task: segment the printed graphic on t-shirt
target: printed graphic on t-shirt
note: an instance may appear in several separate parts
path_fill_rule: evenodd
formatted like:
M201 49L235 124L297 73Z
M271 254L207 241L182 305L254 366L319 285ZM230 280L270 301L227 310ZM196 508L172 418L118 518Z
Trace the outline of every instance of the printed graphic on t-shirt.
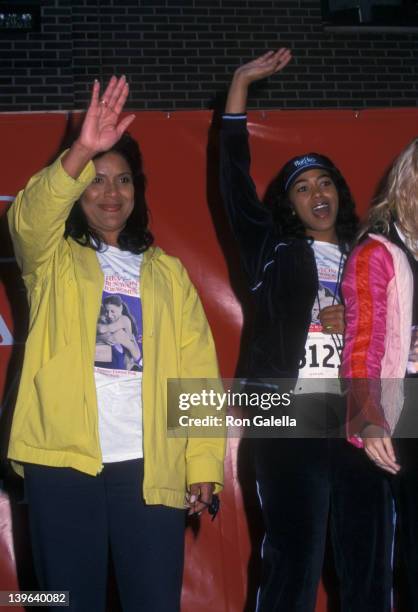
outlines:
M139 295L139 283L134 280L124 280L117 276L105 276L105 280L99 319L97 323L95 365L96 370L108 375L119 376L125 376L129 374L135 376L143 370L142 351L142 326L141 303Z
M299 379L294 392L314 392L318 390L317 386L309 386L301 384L301 379L338 378L342 343L342 335L324 333L319 317L319 312L329 306L340 304L339 285L341 280L342 266L341 253L337 245L315 242L313 245L319 281L317 294L312 309L311 320L303 357L299 365Z

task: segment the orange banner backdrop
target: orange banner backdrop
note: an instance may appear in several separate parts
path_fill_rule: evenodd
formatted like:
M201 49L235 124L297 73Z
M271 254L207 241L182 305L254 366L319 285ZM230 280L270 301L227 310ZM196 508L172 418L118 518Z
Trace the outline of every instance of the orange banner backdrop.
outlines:
M217 132L213 126L211 112L173 112L139 112L131 130L141 145L148 182L147 196L152 218L152 228L159 246L182 259L199 291L214 333L223 377L234 376L239 357L241 332L248 303L235 245L225 217L219 195L217 177ZM249 114L253 159L252 172L261 196L281 165L292 155L313 151L321 152L332 158L345 176L355 196L360 212L364 212L380 178L392 159L415 135L418 118L418 109L360 111L258 111ZM222 510L214 524L206 517L188 527L182 612L198 609L202 612L250 612L254 609L258 574L258 550L262 533L249 458L239 440L231 439L226 464L226 484L222 499ZM3 455L23 344L26 316L24 293L6 236L4 213L12 197L35 172L54 158L74 117L63 113L0 114L0 135L3 146L0 152L0 199L1 245L0 264L2 283L0 287L0 393L2 398L1 435ZM12 493L0 488L0 591L17 589L19 575L21 588L31 587L28 569L30 554L27 539L24 505L15 503ZM318 612L326 609L326 595L322 586L318 598Z

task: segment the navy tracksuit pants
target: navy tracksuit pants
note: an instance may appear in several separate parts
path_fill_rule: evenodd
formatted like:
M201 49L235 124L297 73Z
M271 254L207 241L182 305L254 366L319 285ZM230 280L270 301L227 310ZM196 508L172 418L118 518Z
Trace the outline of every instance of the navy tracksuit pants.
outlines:
M185 511L161 506L146 506L142 500L143 460L132 460L118 463L106 464L99 476L93 477L69 468L55 468L25 464L25 485L28 502L32 544L36 571L41 589L70 591L70 612L103 612L106 608L107 574L110 549L123 612L179 612L183 565Z
M338 396L319 397L306 395L296 399L296 415L302 424L300 432L314 434L311 438L273 438L256 440L254 447L257 482L265 528L265 536L262 549L262 578L258 596L257 612L314 612L317 590L322 570L327 530L329 526L336 568L340 583L341 612L391 612L393 521L393 505L388 476L368 459L364 451L353 446L345 440L345 414L344 399Z

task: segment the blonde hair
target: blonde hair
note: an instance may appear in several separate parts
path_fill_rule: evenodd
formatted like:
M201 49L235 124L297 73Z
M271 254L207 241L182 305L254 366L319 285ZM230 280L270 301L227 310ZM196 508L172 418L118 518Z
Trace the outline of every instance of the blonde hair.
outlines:
M369 231L373 231L389 235L390 224L394 219L404 235L408 246L414 253L418 255L418 138L415 138L397 157L390 170L382 193L378 196L370 210L365 225L360 232L359 238Z

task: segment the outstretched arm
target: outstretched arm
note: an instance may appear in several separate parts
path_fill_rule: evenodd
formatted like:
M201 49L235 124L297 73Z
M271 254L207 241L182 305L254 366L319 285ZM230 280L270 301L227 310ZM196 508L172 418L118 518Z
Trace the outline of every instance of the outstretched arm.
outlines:
M237 68L234 74L229 91L225 114L223 119L221 137L221 146L220 185L224 203L231 227L239 245L242 263L253 290L260 285L266 265L274 256L274 252L277 242L277 237L271 211L260 203L254 183L250 174L250 154L245 112L248 87L254 81L271 75L285 67L292 57L289 49L281 49L276 52L270 52Z

